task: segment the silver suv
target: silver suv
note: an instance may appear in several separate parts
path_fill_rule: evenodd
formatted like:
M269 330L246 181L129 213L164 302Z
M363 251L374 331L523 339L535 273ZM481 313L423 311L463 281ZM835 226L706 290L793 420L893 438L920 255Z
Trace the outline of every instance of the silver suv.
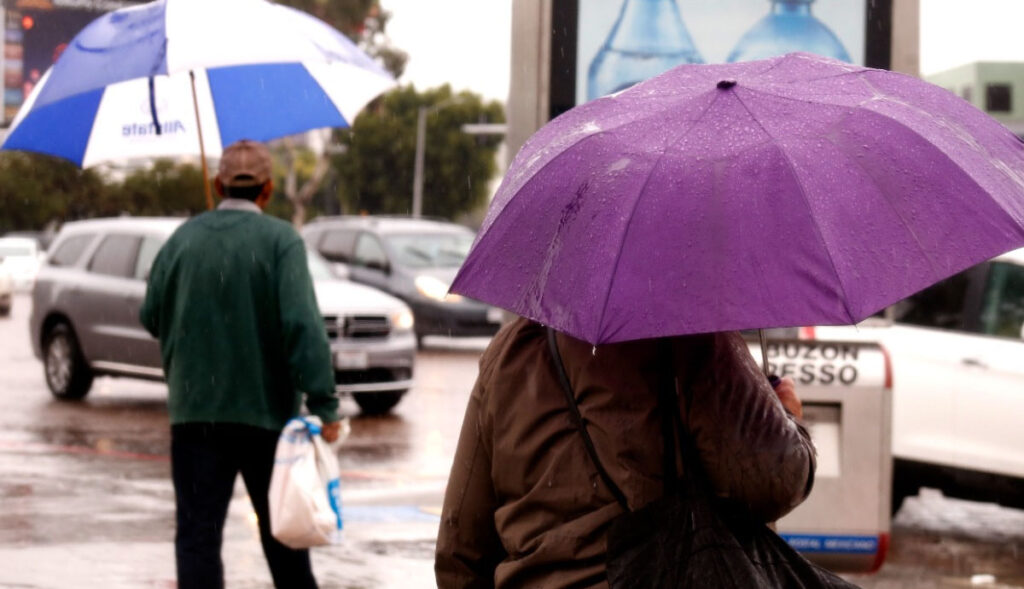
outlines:
M47 386L57 399L80 399L89 393L94 376L109 375L163 380L162 362L158 342L145 331L138 318L150 266L163 243L184 220L179 218L121 218L68 222L59 232L37 276L32 293L33 305L29 327L35 355L43 361ZM310 269L333 355L338 393L351 394L364 413L382 413L391 409L412 385L415 350L412 312L403 302L380 291L334 278L327 263L310 251Z

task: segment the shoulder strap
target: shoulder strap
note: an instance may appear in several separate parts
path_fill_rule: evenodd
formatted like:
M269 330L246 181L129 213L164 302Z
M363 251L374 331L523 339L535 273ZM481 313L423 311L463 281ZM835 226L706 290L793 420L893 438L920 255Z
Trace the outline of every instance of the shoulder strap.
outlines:
M582 438L588 454L598 473L604 483L625 511L630 511L626 498L621 490L610 477L598 457L595 446L587 430L585 421L580 412L570 383L565 370L557 344L555 331L547 327L547 337L552 358L570 410L570 416Z

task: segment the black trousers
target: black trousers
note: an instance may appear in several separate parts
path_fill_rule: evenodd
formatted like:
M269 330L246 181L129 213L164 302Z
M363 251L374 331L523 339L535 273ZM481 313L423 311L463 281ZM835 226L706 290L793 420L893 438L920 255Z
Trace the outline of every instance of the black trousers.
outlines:
M271 537L269 522L268 493L278 437L278 432L240 424L220 423L191 423L171 426L171 461L177 508L176 559L179 589L222 589L224 585L221 551L223 530L236 476L241 473L258 518L262 546L276 587L280 589L315 589L317 585L312 573L308 550L292 550Z

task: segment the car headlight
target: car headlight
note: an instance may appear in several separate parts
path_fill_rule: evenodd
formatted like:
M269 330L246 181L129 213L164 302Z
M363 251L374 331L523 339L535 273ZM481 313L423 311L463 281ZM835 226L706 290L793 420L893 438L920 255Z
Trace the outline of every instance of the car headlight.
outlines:
M397 331L407 331L411 330L414 324L414 318L412 312L408 309L404 309L392 313L390 318L393 328Z
M452 293L448 293L449 285L435 277L427 275L417 276L414 283L419 293L426 297L437 301L453 303L463 300L460 295Z

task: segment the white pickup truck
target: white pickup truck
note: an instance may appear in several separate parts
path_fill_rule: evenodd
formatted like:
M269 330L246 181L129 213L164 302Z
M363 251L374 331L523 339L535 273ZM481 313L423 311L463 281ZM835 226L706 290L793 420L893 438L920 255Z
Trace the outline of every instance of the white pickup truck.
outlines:
M893 510L897 510L903 499L925 486L941 489L947 495L1024 507L1024 248L984 262L914 295L857 326L803 328L800 335L822 340L879 342L888 351L891 362L893 393L892 425L893 477ZM819 379L843 379L837 368L825 375L801 370L800 362L780 363L776 369L784 376L791 376L799 383L810 384Z

